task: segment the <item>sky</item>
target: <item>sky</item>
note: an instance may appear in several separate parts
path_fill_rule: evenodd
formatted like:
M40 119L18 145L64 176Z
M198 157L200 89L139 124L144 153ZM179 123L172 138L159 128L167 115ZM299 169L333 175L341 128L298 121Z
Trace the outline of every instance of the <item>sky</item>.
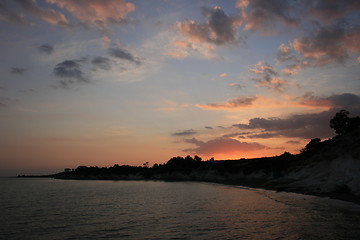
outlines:
M150 164L163 163L175 156L197 155L205 159L236 159L279 155L286 151L295 154L313 138L327 139L334 136L334 130L329 127L329 120L341 109L349 110L351 116L360 115L360 2L356 0L226 0L45 0L1 0L0 8L0 175L52 173L79 166L111 166L115 164L139 166L146 162Z

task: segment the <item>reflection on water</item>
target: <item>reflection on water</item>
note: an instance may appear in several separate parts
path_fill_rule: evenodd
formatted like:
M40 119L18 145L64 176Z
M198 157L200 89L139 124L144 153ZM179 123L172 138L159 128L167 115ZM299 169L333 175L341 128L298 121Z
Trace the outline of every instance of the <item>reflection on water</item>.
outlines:
M3 217L0 227L0 239L328 239L357 239L360 234L360 206L350 203L322 198L289 193L276 193L271 191L250 189L206 183L186 182L121 181L80 181L45 179L0 179L0 209Z

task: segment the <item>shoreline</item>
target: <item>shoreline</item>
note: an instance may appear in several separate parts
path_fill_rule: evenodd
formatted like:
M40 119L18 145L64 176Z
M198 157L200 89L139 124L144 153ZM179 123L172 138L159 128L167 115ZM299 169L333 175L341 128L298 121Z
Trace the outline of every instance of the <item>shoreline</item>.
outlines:
M144 178L140 179L139 178L131 179L132 178L124 179L113 179L109 178L105 179L85 178L58 178L51 176L42 176L42 178L48 178L66 180L97 180L120 181L153 181L176 182L186 182L213 183L225 185L230 186L240 186L250 188L258 189L269 190L277 192L283 192L294 193L324 198L328 198L338 200L349 202L360 205L360 196L355 195L349 192L344 191L342 192L313 192L308 190L304 187L287 187L286 184L290 182L277 182L280 184L275 184L267 183L262 179L250 179L228 180L208 180L186 179L148 179ZM29 176L20 176L18 177L29 178ZM33 177L39 177L38 175Z
M246 179L248 180L242 181L243 180L237 181L238 180L232 181L234 180L226 181L198 181L200 182L204 182L217 183L225 185L234 186L239 186L257 189L270 190L270 191L281 192L293 193L318 197L344 201L346 202L350 202L355 204L360 205L360 196L355 195L349 192L315 192L309 191L304 188L296 188L292 187L287 188L286 186L281 186L265 184L257 180L252 180Z

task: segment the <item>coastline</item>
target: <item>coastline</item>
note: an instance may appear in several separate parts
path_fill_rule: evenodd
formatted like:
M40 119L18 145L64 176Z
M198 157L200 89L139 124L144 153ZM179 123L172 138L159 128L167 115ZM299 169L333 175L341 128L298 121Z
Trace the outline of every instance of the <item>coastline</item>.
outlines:
M212 181L198 181L201 182L207 182L216 183L233 186L239 186L257 189L269 190L277 192L284 192L300 194L319 197L323 198L327 198L349 202L360 205L360 196L355 195L350 192L343 191L333 192L315 192L307 190L304 187L302 188L287 187L283 185L276 185L264 184L264 182L259 180L252 180L246 179L246 180Z
M279 192L284 192L301 194L306 195L315 196L323 198L327 198L349 202L360 205L360 196L355 195L350 192L346 191L326 192L316 192L307 190L306 187L290 187L286 185L292 182L290 181L278 181L277 184L272 183L263 179L250 179L224 180L209 180L187 179L165 179L157 178L158 179L139 178L88 178L84 177L80 178L64 178L54 177L54 175L48 175L39 177L45 178L49 178L65 180L93 180L122 181L153 181L176 182L180 182L187 181L191 182L208 183L213 183L231 186L239 186L249 188L268 190ZM19 176L17 177L32 178L29 176ZM33 176L32 177L36 178L40 176Z

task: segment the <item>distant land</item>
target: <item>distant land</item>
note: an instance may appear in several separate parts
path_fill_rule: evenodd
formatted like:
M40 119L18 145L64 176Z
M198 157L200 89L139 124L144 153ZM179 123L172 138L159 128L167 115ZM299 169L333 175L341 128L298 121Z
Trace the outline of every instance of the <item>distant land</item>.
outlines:
M230 160L217 160L211 159L204 161L199 156L174 157L163 164L154 164L151 168L146 162L142 166L116 165L110 167L92 167L80 166L75 169L68 168L59 173L45 176L60 179L122 180L154 180L177 181L205 181L246 186L250 187L317 195L331 197L355 202L360 204L360 117L350 118L347 110L341 110L330 121L330 127L335 130L336 136L325 141L318 138L311 139L309 143L303 148L299 154L292 154L285 152L279 156L248 159ZM22 175L21 177L31 177Z

